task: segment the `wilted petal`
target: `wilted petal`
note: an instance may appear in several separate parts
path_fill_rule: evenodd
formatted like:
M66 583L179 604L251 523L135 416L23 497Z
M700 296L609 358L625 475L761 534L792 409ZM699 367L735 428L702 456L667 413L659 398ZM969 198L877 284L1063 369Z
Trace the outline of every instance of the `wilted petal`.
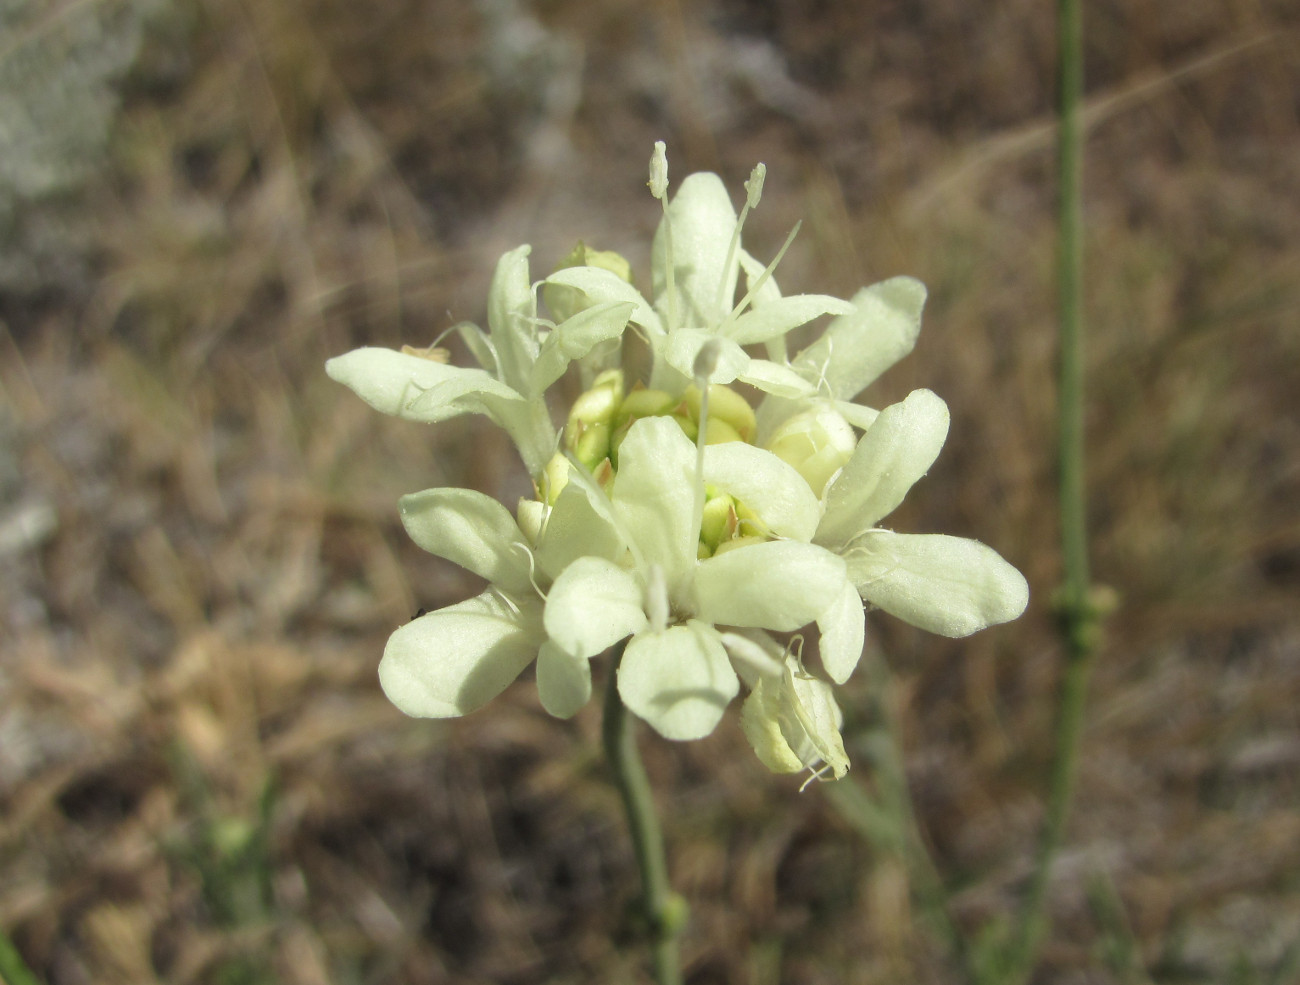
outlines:
M474 711L504 690L535 657L542 639L541 605L526 599L515 608L503 600L496 591L490 589L476 597L416 618L390 635L379 669L380 684L391 702L409 716L439 718L454 717Z
M834 320L818 340L798 354L794 361L795 367L813 379L824 378L834 396L841 399L851 399L912 350L919 334L921 313L926 297L925 286L911 277L896 277L858 291L852 300L855 310Z
M823 666L830 677L836 684L843 684L850 676L860 660L865 642L865 620L862 601L855 587L850 583L846 582L834 604L817 618L817 623L820 633L819 647Z
M537 659L536 678L539 697L544 708L549 714L562 719L570 718L588 702L592 689L592 682L589 658L572 656L548 640L540 648Z
M659 225L652 246L652 276L655 305L661 314L670 311L667 299L667 238L664 225L670 223L678 323L670 328L711 326L720 322L735 304L736 264L726 270L726 261L737 218L724 184L715 173L693 173L685 179L670 203L666 218Z
M690 740L701 738L711 733L739 688L739 682L716 632L711 627L693 620L684 625L671 627L661 632L639 633L628 645L619 668L617 683L619 694L626 706L667 739Z
M806 294L774 299L764 306L753 308L743 314L727 327L724 332L727 337L743 345L763 342L786 333L824 314L847 314L855 310L851 303L831 296Z
M808 484L794 468L767 451L741 442L730 442L705 447L704 478L706 482L738 500L755 513L766 527L766 531L741 529L740 533L769 533L799 541L809 541L817 527L820 515L819 503Z
M943 535L906 535L875 529L855 540L845 552L849 577L865 600L917 627L954 639L1019 617L1028 603L1028 586L1022 574L990 548L977 541Z
M829 767L836 780L847 772L849 764L840 733L842 716L828 684L805 673L794 658L787 658L787 665L783 675L761 679L743 705L741 720L742 728L759 758L771 771L781 773L796 772L801 769Z
M801 771L807 764L795 752L787 741L781 723L782 711L781 704L783 680L778 676L760 679L742 705L740 721L742 730L762 764L774 773L791 773Z
M810 544L785 541L770 541L737 548L698 563L695 580L697 613L701 619L714 624L764 628L779 631L792 631L814 621L827 608L827 600L839 597L845 577L844 561L829 552Z
M435 488L401 497L399 508L403 524L414 542L427 551L463 567L512 593L524 593L530 589L528 553L524 536L508 510L495 499L473 490L450 488Z
M642 589L633 575L609 561L593 557L584 557L575 561L560 574L549 591L545 607L544 623L549 638L569 654L586 658L596 655L614 643L644 628L647 623Z
M853 454L827 492L826 511L817 532L817 543L839 546L872 527L901 503L907 492L930 468L946 440L949 424L949 414L945 403L930 390L915 390L903 401L885 408L860 440Z
M647 417L634 422L619 450L619 466L611 494L614 512L620 528L634 543L639 554L638 563L644 571L657 564L662 569L670 592L676 595L695 562L699 530L693 525L696 449L670 417Z

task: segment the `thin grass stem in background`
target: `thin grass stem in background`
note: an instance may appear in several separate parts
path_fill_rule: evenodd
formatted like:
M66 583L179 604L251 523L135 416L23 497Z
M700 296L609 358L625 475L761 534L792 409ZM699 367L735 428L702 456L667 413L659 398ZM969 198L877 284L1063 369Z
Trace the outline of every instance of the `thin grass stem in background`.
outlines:
M681 977L678 938L687 918L684 900L672 891L669 881L663 840L654 805L651 787L638 751L633 717L627 711L617 690L617 674L626 644L624 640L611 653L603 712L602 735L605 753L613 772L625 809L642 883L642 911L648 925L655 979L658 985L681 985Z
M0 981L7 985L40 985L39 981L29 968L5 932L0 929Z
M1060 120L1058 135L1059 202L1058 305L1059 329L1059 504L1064 578L1056 601L1066 657L1056 725L1055 752L1039 856L1015 932L1009 964L1011 981L1024 981L1030 975L1051 922L1046 912L1046 896L1054 861L1061 844L1072 798L1088 682L1097 640L1099 615L1090 588L1085 492L1084 419L1084 360L1082 196L1082 131L1080 114L1083 84L1081 0L1058 0L1058 41Z

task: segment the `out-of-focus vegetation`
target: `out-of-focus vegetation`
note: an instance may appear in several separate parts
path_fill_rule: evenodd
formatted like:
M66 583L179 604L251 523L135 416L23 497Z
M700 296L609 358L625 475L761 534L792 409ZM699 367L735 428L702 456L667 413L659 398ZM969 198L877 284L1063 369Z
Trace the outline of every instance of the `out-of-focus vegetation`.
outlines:
M0 9L0 925L49 984L636 981L640 956L624 913L637 879L598 746L598 708L564 724L542 714L530 682L463 722L410 722L384 702L373 673L387 632L416 612L472 593L470 578L409 545L396 518L396 496L434 484L467 485L508 498L524 482L507 441L477 420L426 428L379 416L323 376L322 360L358 344L426 344L460 318L481 319L491 265L502 249L529 241L543 273L581 240L627 254L643 279L657 211L643 184L652 140L668 140L672 176L713 168L735 188L758 159L770 168L764 198L746 233L769 257L795 219L807 220L780 271L785 288L838 294L900 272L922 277L932 290L920 347L869 394L878 405L929 386L953 409L950 446L892 523L984 539L1028 573L1035 598L1022 621L963 641L944 641L872 615L868 669L844 690L853 787L876 804L898 801L886 722L895 721L920 833L933 852L954 921L972 932L1011 912L1032 863L1060 662L1049 603L1059 572L1053 502L1052 19L1043 3L816 3L451 0L28 0ZM1055 922L1039 981L1295 982L1300 934L1300 330L1300 16L1283 0L1109 1L1088 5L1086 208L1090 349L1089 426L1094 574L1122 598L1094 677L1075 814L1050 896ZM675 885L693 905L683 951L690 983L957 982L886 815L863 814L861 800L766 773L729 718L709 740L683 747L647 738L646 756L664 808Z

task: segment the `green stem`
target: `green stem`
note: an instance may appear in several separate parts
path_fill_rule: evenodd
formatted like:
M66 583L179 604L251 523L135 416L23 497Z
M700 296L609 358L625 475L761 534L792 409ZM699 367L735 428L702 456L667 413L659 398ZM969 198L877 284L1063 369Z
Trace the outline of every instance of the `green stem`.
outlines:
M1080 117L1083 83L1082 0L1058 0L1058 35L1060 80L1058 297L1060 332L1059 434L1059 503L1062 535L1063 581L1057 602L1066 659L1055 736L1055 754L1037 863L1019 921L1010 961L1011 981L1024 981L1030 975L1051 922L1044 909L1052 866L1063 840L1073 792L1089 675L1098 635L1099 613L1091 597L1086 519L1084 439L1084 371L1082 183L1082 131Z
M29 968L7 935L0 929L0 981L8 985L40 985L39 981Z
M604 748L622 798L642 882L642 909L649 926L654 972L658 985L681 985L681 973L677 939L685 923L686 909L683 899L673 892L669 883L663 839L655 811L651 787L638 751L633 718L626 709L617 690L617 673L626 644L619 644L613 650L606 690L602 733Z

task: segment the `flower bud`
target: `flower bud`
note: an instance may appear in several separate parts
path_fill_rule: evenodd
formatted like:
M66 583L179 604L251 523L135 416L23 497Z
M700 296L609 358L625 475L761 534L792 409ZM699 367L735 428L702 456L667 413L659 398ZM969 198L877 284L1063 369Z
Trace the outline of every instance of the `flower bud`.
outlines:
M713 418L724 421L733 428L742 441L752 442L756 427L756 417L753 409L745 398L725 385L713 384L709 386L708 414L712 423ZM684 400L691 417L698 421L701 408L701 391L695 386L691 384L684 393Z
M836 411L824 405L792 416L776 430L767 443L768 450L796 469L818 496L822 495L829 480L852 457L856 444L856 436L850 424Z
M615 419L615 423L618 427L644 417L667 415L676 407L678 400L666 391L642 388L628 393L623 400Z
M569 480L570 463L562 452L556 452L547 464L543 472L541 488L539 490L539 498L543 499L548 506L553 506L556 502L559 495Z
M723 494L707 500L703 509L700 533L700 540L703 545L708 547L710 554L723 542L729 540L735 535L737 528L737 519L734 500L730 496Z

